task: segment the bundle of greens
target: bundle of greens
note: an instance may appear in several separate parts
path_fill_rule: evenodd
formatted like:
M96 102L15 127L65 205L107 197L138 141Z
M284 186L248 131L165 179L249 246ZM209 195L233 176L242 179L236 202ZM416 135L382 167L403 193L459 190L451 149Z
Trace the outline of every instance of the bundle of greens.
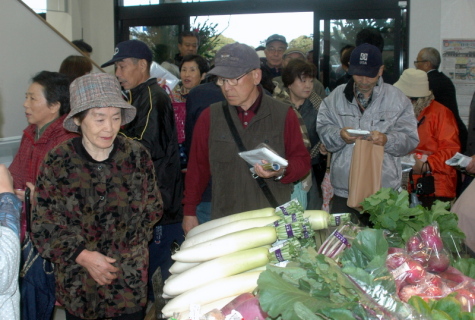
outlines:
M365 229L358 234L351 247L346 249L342 257L342 268L332 259L316 252L311 249L303 250L298 257L284 268L269 266L260 276L258 282L259 299L262 309L268 313L270 317L277 319L300 319L304 320L323 319L408 319L412 313L411 309L397 299L394 282L385 265L388 246L381 230Z
M399 193L389 188L382 188L382 189L362 202L363 211L370 214L370 220L376 229L385 229L391 232L391 236L386 237L391 247L403 247L409 238L424 227L436 222L440 227L441 236L445 247L453 253L460 253L462 246L462 242L465 237L464 233L458 228L458 219L457 215L448 211L449 203L436 200L430 210L426 209L420 205L410 208L409 205L409 196L408 192L404 190Z

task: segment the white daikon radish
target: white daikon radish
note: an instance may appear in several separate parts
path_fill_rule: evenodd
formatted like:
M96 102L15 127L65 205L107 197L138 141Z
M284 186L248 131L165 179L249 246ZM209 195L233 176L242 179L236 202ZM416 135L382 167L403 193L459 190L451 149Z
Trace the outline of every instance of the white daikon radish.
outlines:
M176 296L170 296L164 293L162 293L162 298L169 300L175 297Z
M315 230L327 229L331 215L327 212L322 210L305 210L303 214L304 218L308 218L312 229Z
M181 249L171 256L174 261L189 262L204 262L228 254L239 251L257 247L274 243L277 239L277 235L275 227L261 227L257 228L253 228L232 233L222 236L206 242L201 243L191 247Z
M178 275L176 274L171 274L164 282L164 284L171 279L172 279Z
M169 296L175 296L192 289L203 285L214 280L223 278L250 270L259 267L266 265L269 261L269 256L268 247L260 247L236 252L208 261L202 263L184 272L179 274L171 279L164 285L163 292Z
M169 317L178 312L180 313L189 309L189 305L192 304L204 305L226 297L234 297L242 293L251 292L257 287L257 279L262 271L257 271L253 272L247 272L216 280L209 282L206 284L187 291L179 295L167 302L162 311L165 316Z
M255 210L247 211L230 215L220 218L209 221L199 225L190 230L187 235L189 237L193 236L197 234L219 226L227 224L235 221L254 218L270 216L275 215L275 209L270 207Z
M210 303L205 305L200 306L200 316L202 316L215 309L219 310L225 306L227 304L237 297L238 296L234 296L232 297L227 297ZM187 320L191 319L191 314L189 310L179 314L177 320Z
M169 272L172 274L178 274L183 272L199 264L198 262L194 263L189 263L185 262L175 261L171 267L170 266Z
M266 226L273 223L274 221L279 220L279 216L273 215L274 216L256 218L241 220L229 223L230 224L222 225L217 227L195 235L190 237L188 234L184 241L180 247L182 249L190 247L195 245L201 243L220 237L227 234L256 227L261 227Z

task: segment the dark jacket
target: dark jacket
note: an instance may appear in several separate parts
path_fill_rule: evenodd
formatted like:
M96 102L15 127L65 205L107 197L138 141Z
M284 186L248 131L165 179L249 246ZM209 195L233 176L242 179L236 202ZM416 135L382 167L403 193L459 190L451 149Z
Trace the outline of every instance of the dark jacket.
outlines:
M36 185L37 203L32 210L32 240L43 258L49 259L55 264L56 298L69 312L78 317L89 319L117 317L122 314L130 314L140 311L145 306L147 299L146 295L148 262L148 242L151 238L153 226L162 216L162 203L155 179L149 152L139 143L117 136L108 159L98 162L91 158L83 146L80 138L70 139L49 152L40 168ZM78 264L75 259L85 249L101 253L116 260L114 264L119 270L117 277L110 285L99 285L84 267Z
M139 141L148 149L151 154L155 169L157 182L162 196L164 212L163 218L159 221L161 225L181 222L183 218L183 212L181 203L183 191L183 181L181 171L177 135L173 110L170 98L166 93L157 83L156 78L152 78L129 91L128 95L130 103L137 108L137 113L136 118L122 129L120 133L129 138Z
M271 79L282 75L282 67L278 68L270 67L267 63L267 59L265 58L260 58L262 73L268 72L268 75L269 73Z
M206 82L194 88L189 92L186 103L185 139L184 145L185 147L185 152L188 158L191 145L193 130L197 120L203 110L209 107L213 103L225 100L220 87L214 82ZM202 196L202 201L207 202L211 202L211 179L208 186Z
M459 131L459 137L462 148L464 152L467 141L467 137L468 133L467 128L460 116L456 96L456 92L455 87L451 80L443 73L437 70L432 70L427 73L428 77L429 84L429 88L433 93L436 101L440 103L452 111L455 117Z
M469 115L468 134L466 152L465 154L469 156L475 155L475 91L471 101Z
M174 64L179 67L183 59L183 55L182 57L180 53L176 53L178 54L175 54L174 59Z

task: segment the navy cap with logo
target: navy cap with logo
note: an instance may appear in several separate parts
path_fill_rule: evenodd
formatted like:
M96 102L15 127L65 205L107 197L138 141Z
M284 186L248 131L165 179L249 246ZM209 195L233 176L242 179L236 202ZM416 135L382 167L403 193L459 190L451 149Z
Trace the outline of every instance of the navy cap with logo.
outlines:
M150 48L143 42L139 40L127 40L119 43L115 49L114 54L112 59L105 63L101 65L101 69L102 68L109 66L113 64L117 61L122 60L127 58L131 58L144 59L151 63L152 59L152 52Z
M365 43L355 48L351 54L350 58L348 74L353 75L370 77L373 78L377 76L380 68L383 64L381 51L375 46L370 44Z
M260 60L258 55L255 50L248 45L236 42L236 43L229 44L224 46L216 53L215 57L214 68L209 71L208 74L215 75L223 78L234 79L254 69L260 68Z
M285 37L281 35L276 34L272 34L274 35L269 36L266 41L266 46L271 42L275 41L279 41L283 43L287 46L288 44Z

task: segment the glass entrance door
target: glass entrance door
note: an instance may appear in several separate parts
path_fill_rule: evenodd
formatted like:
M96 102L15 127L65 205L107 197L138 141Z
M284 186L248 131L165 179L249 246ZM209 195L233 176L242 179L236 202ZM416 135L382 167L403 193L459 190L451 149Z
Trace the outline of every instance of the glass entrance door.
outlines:
M356 12L337 12L338 17L331 17L335 15L330 12L317 14L319 23L315 31L319 36L319 40L314 47L319 54L319 58L318 62L321 79L325 86L330 91L334 89L337 79L345 75L345 71L340 62L340 50L348 45L354 46L356 42L356 35L362 30L369 27L375 33L380 33L384 43L382 52L385 69L383 76L384 81L391 84L397 81L404 68L407 68L407 25L406 21L407 9L404 7L391 10L377 11L372 13L373 17L365 17L367 13L361 14L361 16ZM341 18L346 16L350 18Z

